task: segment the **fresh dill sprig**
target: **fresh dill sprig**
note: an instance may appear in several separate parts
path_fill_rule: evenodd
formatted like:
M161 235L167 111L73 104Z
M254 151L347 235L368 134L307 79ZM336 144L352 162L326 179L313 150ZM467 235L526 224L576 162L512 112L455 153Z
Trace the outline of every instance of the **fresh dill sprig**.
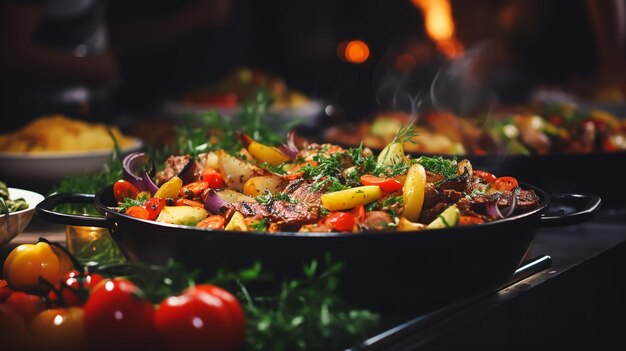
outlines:
M422 156L415 160L415 162L420 164L428 171L439 174L443 176L447 179L451 179L457 177L458 165L456 158L448 159L438 156L429 157L425 156Z

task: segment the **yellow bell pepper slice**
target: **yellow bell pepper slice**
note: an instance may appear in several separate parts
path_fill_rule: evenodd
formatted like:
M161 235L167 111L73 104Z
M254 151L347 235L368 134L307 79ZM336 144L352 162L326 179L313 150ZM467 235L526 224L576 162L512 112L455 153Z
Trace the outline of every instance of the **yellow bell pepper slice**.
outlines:
M359 205L363 205L382 198L383 193L379 186L375 185L369 185L367 186L362 186L339 191L323 194L320 199L323 206L330 211L336 211L350 209Z
M407 220L414 222L418 222L423 206L426 181L426 173L424 167L418 163L410 167L406 177L403 189L404 210L402 214Z
M287 156L281 151L278 148L269 146L253 141L248 146L248 152L258 161L262 162L266 162L272 166L276 166L282 163L284 163L290 160L288 156Z
M162 185L157 191L154 196L156 198L176 198L183 186L183 182L181 178L176 176L171 179Z

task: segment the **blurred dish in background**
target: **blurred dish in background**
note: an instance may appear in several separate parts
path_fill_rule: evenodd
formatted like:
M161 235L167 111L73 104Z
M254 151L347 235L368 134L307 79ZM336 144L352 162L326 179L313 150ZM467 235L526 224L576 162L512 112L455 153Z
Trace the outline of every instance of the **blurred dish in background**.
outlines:
M6 200L17 200L21 199L27 204L24 206L18 207L16 211L10 211L7 216L3 210L0 214L0 246L1 246L7 243L24 230L31 220L36 206L44 199L43 195L31 191L14 188L7 188L3 182L0 182L0 197ZM7 190L5 195L4 190Z
M314 124L318 116L322 113L324 106L322 102L310 99L304 94L288 87L284 80L276 76L249 68L239 68L228 73L219 83L205 86L184 93L177 102L167 102L164 109L170 114L174 115L202 113L213 110L224 116L232 117L240 113L242 107L246 102L254 100L259 89L263 89L269 93L273 102L269 111L287 119L302 119L303 123L310 126Z
M446 112L429 112L416 117L400 112L390 112L380 113L371 120L362 122L358 125L349 125L330 127L325 133L325 140L346 145L357 145L362 139L365 146L375 149L381 149L392 140L399 128L413 122L417 122L419 135L405 145L407 152L431 154L462 155L471 155L480 156L489 154L514 155L581 154L626 151L626 121L606 111L593 109L581 109L569 104L531 106L498 111L479 117L466 118Z
M113 136L117 141L122 153L137 151L143 147L143 142L139 139L123 135L117 127L74 120L60 115L53 115L39 118L16 132L0 136L0 177L13 183L31 187L39 187L48 186L58 183L64 176L88 173L96 173L102 170L103 165L110 160L114 147Z

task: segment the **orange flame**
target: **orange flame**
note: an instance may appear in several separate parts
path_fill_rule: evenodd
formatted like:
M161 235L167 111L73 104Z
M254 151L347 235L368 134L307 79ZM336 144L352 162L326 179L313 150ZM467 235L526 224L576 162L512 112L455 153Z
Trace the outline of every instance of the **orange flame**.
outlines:
M421 9L424 14L426 31L431 39L437 44L437 48L449 57L454 58L463 52L462 44L455 38L455 26L452 16L452 12L449 0L412 0L412 4Z

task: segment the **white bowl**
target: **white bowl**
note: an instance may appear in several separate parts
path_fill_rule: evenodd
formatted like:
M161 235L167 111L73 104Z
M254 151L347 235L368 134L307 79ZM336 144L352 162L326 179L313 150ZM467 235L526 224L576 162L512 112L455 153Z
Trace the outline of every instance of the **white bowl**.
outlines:
M29 208L18 211L9 213L9 224L7 230L7 218L4 213L0 214L0 246L1 246L7 243L24 230L30 222L34 213L36 207L44 198L44 196L36 192L8 187L10 200L11 199L23 198L29 206Z
M27 153L8 152L0 151L0 179L11 184L19 184L22 186L31 188L42 185L57 185L65 176L89 173L98 173L103 169L103 165L109 162L112 152L111 150L101 150L99 151L57 152ZM144 144L141 140L137 139L132 145L121 150L123 154L140 150Z

